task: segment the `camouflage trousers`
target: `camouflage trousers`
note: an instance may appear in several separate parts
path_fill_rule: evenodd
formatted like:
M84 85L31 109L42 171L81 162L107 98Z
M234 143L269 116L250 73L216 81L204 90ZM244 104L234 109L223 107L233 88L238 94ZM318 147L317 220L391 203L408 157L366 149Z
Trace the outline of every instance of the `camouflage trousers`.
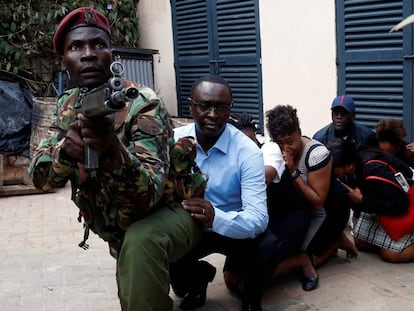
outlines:
M203 233L203 228L191 218L190 214L176 203L174 207L164 207L157 210L143 219L136 222L127 230L117 263L117 274L118 294L123 311L134 311L138 310L153 311L162 311L173 310L173 302L169 294L169 263L177 261L198 243Z

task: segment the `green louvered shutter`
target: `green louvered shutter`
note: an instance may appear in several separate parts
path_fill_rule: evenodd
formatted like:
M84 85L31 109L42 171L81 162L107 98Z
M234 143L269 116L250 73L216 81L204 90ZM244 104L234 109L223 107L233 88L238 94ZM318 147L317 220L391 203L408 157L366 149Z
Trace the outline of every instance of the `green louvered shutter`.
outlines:
M258 0L244 1L219 0L215 1L211 0L206 1L192 0L177 0L172 2L176 75L177 83L178 109L180 117L190 117L186 100L190 93L192 82L201 76L210 73L220 74L232 87L235 105L231 112L247 112L254 116L260 123L263 130L261 67L260 57L261 59L259 28Z
M206 1L192 0L178 0L172 2L172 12L174 32L174 45L178 106L178 113L180 117L189 117L190 115L186 100L189 96L192 83L200 76L209 73L209 60L212 54L209 50L209 39Z
M412 1L403 0L398 1L336 0L337 12L337 35L338 93L352 96L355 100L357 112L356 117L357 121L373 128L379 119L386 118L394 118L403 120L411 137L412 131L412 68L412 26L403 31L390 33L389 30L406 16L412 14Z

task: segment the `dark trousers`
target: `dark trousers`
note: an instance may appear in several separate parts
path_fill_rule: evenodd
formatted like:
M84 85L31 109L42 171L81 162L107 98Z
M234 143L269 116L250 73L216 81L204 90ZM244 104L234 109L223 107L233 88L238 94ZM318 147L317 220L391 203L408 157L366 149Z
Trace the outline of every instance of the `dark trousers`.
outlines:
M270 278L277 265L285 259L298 253L302 244L303 240L306 235L310 220L310 213L308 210L298 209L276 219L271 219L268 228L258 237L257 246L259 254L259 262L262 266L262 269L267 277ZM239 262L237 257L227 256L223 270L235 272L238 274L243 270Z
M199 264L199 259L213 253L219 253L237 260L242 272L242 299L248 302L256 302L261 300L264 282L263 275L263 266L258 255L257 246L257 239L234 239L223 236L216 233L206 231L200 242L188 253L177 262L170 264L170 272L171 284L175 285L178 287L195 288L199 283L199 276L203 274L199 269L203 266Z

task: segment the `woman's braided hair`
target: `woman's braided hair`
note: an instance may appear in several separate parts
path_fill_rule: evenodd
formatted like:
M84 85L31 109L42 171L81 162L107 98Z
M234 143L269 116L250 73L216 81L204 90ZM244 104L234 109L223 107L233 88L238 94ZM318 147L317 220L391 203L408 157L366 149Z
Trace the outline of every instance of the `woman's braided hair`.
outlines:
M234 126L238 129L243 131L245 129L252 129L256 134L258 130L257 124L257 120L256 120L249 114L245 112L241 113L232 113L229 118L228 123L232 124Z

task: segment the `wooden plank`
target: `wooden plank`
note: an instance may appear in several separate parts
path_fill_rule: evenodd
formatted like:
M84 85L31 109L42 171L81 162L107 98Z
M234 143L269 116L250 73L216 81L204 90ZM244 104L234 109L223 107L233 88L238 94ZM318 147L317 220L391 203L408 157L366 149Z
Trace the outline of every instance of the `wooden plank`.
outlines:
M27 194L36 194L43 193L42 191L30 185L2 185L4 186L0 188L0 196L24 195Z

